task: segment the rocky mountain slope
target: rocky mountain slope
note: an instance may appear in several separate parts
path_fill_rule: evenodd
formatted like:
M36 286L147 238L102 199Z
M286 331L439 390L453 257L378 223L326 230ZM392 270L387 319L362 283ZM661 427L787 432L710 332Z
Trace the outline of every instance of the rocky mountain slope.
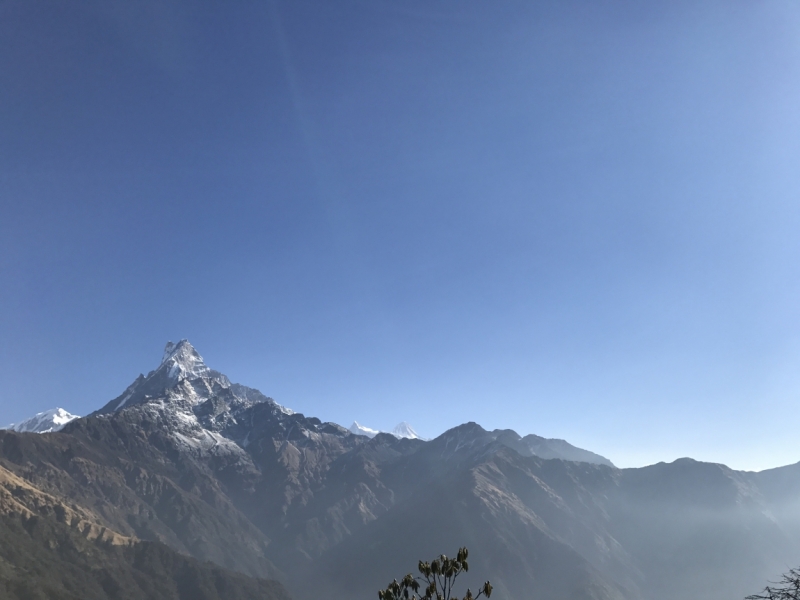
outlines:
M278 582L255 579L180 554L162 544L150 542L138 542L126 545L113 545L90 540L65 524L48 518L0 515L0 596L5 600L236 600L289 600L284 588Z
M103 519L89 508L79 506L67 499L44 491L0 466L0 597L9 600L109 600L126 599L157 600L238 599L289 600L284 588L277 582L250 578L183 555L160 543L146 542L122 535L106 527Z
M91 416L71 422L61 432L44 436L0 431L0 467L10 476L71 508L69 523L85 521L120 538L157 541L181 553L259 578L279 577L299 600L324 594L371 598L382 585L412 569L418 559L468 545L472 576L491 579L499 599L672 600L679 597L719 600L753 593L800 557L800 466L747 474L687 459L640 469L616 469L607 459L565 443L503 430L487 431L473 422L457 427L428 442L379 433L370 438L295 412L207 367L196 350L184 341L168 345L160 365L147 375L141 375L119 396Z

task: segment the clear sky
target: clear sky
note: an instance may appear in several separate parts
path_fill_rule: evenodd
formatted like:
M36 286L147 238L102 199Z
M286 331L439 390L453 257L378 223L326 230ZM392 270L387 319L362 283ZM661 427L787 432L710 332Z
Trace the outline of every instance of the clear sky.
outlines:
M406 419L427 437L465 421L568 440L630 467L687 456L755 470L800 461L795 419L800 399L800 4L792 0L665 1L313 0L225 2L101 0L61 3L14 0L0 3L0 422L12 422L57 405L83 415L116 396L140 373L157 367L165 341L189 338L211 366L299 411L348 426L354 420L385 430Z

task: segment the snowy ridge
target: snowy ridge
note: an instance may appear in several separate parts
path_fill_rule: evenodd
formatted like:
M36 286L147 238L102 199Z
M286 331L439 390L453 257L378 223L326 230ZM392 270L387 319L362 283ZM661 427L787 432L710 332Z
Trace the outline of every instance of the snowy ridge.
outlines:
M71 414L62 408L55 408L42 412L38 413L32 417L15 424L11 424L3 428L19 432L49 433L61 430L66 424L75 419L79 418L79 416Z
M397 438L416 439L423 440L416 432L410 424L404 421L399 424L390 432L384 432L364 426L355 421L354 421L349 430L352 434L365 436L371 438L375 437L378 433L389 433Z
M366 427L361 425L355 420L348 430L353 434L365 436L370 438L374 438L380 431Z

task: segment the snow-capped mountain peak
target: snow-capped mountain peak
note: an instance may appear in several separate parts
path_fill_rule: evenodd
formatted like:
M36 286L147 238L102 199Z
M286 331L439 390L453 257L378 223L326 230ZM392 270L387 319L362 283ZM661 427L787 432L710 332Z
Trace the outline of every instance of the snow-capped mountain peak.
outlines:
M207 366L200 355L186 339L177 343L167 342L159 367L145 375L141 374L116 398L91 415L112 415L121 411L134 410L151 422L160 422L176 445L191 453L198 454L208 453L241 455L250 442L253 412L271 415L281 427L283 418L293 415L292 411L278 404L257 390L233 383L223 374Z
M182 339L177 343L167 342L159 367L146 375L141 375L119 396L100 409L97 413L109 413L156 398L180 397L192 404L198 404L221 389L229 389L233 385L226 376L208 367L201 356L187 339Z
M360 424L355 420L349 429L349 431L354 434L366 436L372 438L376 436L380 431L366 427Z
M166 345L159 369L166 368L168 373L168 377L173 380L190 379L207 376L211 373L211 369L205 365L203 359L187 339L182 339L176 344L170 341Z
M416 432L410 424L404 421L399 424L389 433L397 438L418 439L423 439ZM362 425L355 420L349 429L349 431L354 434L366 436L371 438L375 437L378 433L384 433L380 430L372 429Z
M26 432L45 433L58 431L71 421L80 417L71 414L62 408L55 408L42 412L38 413L32 417L17 423L9 425L3 428L19 432Z
M418 439L422 439L416 432L413 428L409 423L404 421L398 424L391 432L392 435L399 438Z

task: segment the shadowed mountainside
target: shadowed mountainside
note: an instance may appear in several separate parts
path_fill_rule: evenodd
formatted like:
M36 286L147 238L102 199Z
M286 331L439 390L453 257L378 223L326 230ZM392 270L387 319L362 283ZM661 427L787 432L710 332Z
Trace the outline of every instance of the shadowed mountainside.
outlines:
M278 582L251 578L180 554L161 544L150 542L136 542L126 545L115 545L97 540L91 541L67 525L49 518L0 515L0 597L9 600L289 600L288 595Z
M100 523L102 519L88 509L40 490L27 481L0 467L0 597L10 600L242 600L289 600L284 588L277 582L251 578L183 555L160 543L142 541L121 535Z

